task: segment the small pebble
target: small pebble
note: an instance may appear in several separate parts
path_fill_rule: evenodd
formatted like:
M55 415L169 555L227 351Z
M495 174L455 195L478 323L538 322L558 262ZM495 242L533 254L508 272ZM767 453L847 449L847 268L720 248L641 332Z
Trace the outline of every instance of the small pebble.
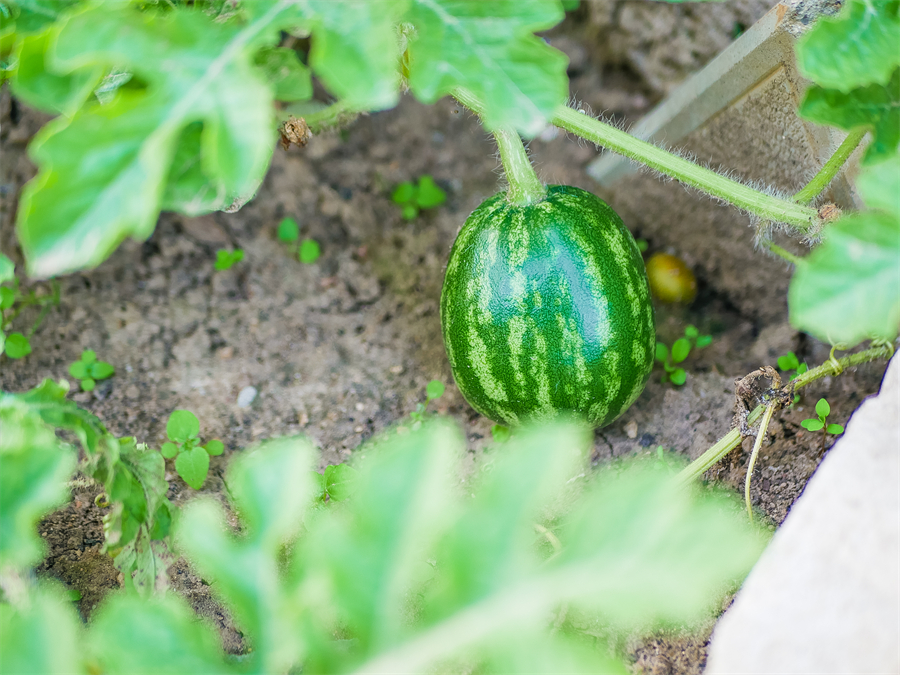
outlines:
M637 437L638 427L636 421L632 420L624 425L624 430L626 434L629 439L633 439Z
M256 388L251 386L247 386L240 391L237 398L237 406L240 408L248 408L254 401L258 393Z

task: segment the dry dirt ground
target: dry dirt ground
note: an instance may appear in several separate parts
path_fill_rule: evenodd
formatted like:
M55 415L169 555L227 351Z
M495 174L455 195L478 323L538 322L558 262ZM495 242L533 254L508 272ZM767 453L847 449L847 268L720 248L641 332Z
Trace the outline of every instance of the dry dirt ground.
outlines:
M222 439L227 451L213 461L203 492L219 495L230 456L259 439L305 433L321 447L321 466L351 460L358 445L391 424L401 423L424 397L425 384L436 377L448 386L432 410L452 417L465 429L473 465L490 439L491 422L474 413L455 388L442 345L438 309L443 270L453 239L469 212L500 187L494 145L474 118L449 100L427 107L405 97L396 109L362 118L343 133L315 137L305 149L277 150L271 169L257 197L239 212L190 219L164 213L153 236L146 243L126 242L99 269L62 278L62 304L48 315L32 338L33 354L19 361L0 360L0 389L21 392L47 378L67 377L68 365L89 347L118 370L91 393L73 393L73 398L104 421L112 432L155 445L164 441L165 421L173 409L190 409L200 418L202 437ZM785 314L769 322L736 307L727 295L710 284L699 266L700 297L689 307L657 307L659 336L670 343L691 322L714 336L712 345L688 358L686 386L661 384L658 370L640 399L620 420L596 433L594 463L663 448L693 459L730 428L733 410L733 380L791 350L813 365L827 359L827 348L789 329ZM820 438L799 426L819 397L828 395L834 421L844 422L863 398L877 390L885 365L875 363L807 388L798 404L775 419L753 477L753 504L774 527L781 523L822 457ZM80 610L86 618L106 592L121 583L110 559L101 553L103 511L94 504L95 489L75 489L72 501L39 524L50 553L37 572L57 577L81 593ZM573 58L572 93L617 118L634 121L658 99L661 93L628 69L605 70L572 31L555 39ZM2 97L2 201L0 249L21 264L12 223L19 190L35 171L24 155L25 144L45 119L14 104L5 90ZM697 630L628 637L620 646L636 673L700 673L713 619ZM546 182L571 184L598 192L584 170L596 149L550 134L530 144L539 173ZM235 653L245 648L240 633L200 580L181 562L170 570L174 586L219 627L226 648ZM449 193L446 205L406 222L389 198L393 185L429 173ZM323 255L315 264L302 265L274 233L284 216L295 217L304 236L320 241ZM710 472L709 478L741 491L750 441ZM215 250L235 245L245 250L245 260L228 271L214 271ZM179 503L196 496L169 467L170 498ZM672 222L687 255L697 234L687 223ZM237 406L238 392L251 385L259 393L248 408ZM750 242L751 231L745 228L733 236ZM16 321L25 326L34 316L25 314Z

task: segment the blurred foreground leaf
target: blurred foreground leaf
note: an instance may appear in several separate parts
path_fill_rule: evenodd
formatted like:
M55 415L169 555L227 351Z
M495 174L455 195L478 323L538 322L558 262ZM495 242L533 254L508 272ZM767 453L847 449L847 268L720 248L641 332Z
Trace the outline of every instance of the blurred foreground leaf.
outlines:
M208 501L190 504L177 537L184 551L234 613L252 644L253 668L267 672L297 667L313 672L418 672L438 666L451 670L480 663L480 672L608 672L619 669L604 651L572 630L553 637L547 631L547 617L563 604L596 614L615 626L648 626L658 621L691 622L715 605L721 592L741 580L760 552L766 538L750 528L739 509L716 497L697 497L672 487L668 476L646 467L605 471L596 480L584 479L584 458L591 441L582 429L558 426L519 435L493 452L492 461L460 491L455 463L465 452L459 431L435 421L413 432L377 440L360 449L359 477L349 500L307 514L305 531L298 534L299 511L309 504L311 453L306 445L285 440L261 446L229 471L228 482L243 523L241 538L225 535L219 507ZM535 534L537 523L550 538Z

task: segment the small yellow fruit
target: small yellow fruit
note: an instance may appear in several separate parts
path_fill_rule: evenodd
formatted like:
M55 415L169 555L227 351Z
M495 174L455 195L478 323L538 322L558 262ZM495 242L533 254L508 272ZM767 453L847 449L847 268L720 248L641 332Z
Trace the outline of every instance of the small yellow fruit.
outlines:
M697 293L697 283L694 274L680 258L666 253L656 253L647 260L646 267L651 293L660 301L673 303L688 304L693 301Z

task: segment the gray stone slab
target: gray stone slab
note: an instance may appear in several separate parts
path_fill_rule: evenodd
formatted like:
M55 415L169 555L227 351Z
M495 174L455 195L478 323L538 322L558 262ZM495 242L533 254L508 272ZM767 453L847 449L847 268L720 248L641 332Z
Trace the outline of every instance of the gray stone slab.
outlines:
M787 673L900 673L900 356L893 357L878 396L866 400L852 416L843 435L828 454L737 595L736 600L717 625L712 638L706 675Z

